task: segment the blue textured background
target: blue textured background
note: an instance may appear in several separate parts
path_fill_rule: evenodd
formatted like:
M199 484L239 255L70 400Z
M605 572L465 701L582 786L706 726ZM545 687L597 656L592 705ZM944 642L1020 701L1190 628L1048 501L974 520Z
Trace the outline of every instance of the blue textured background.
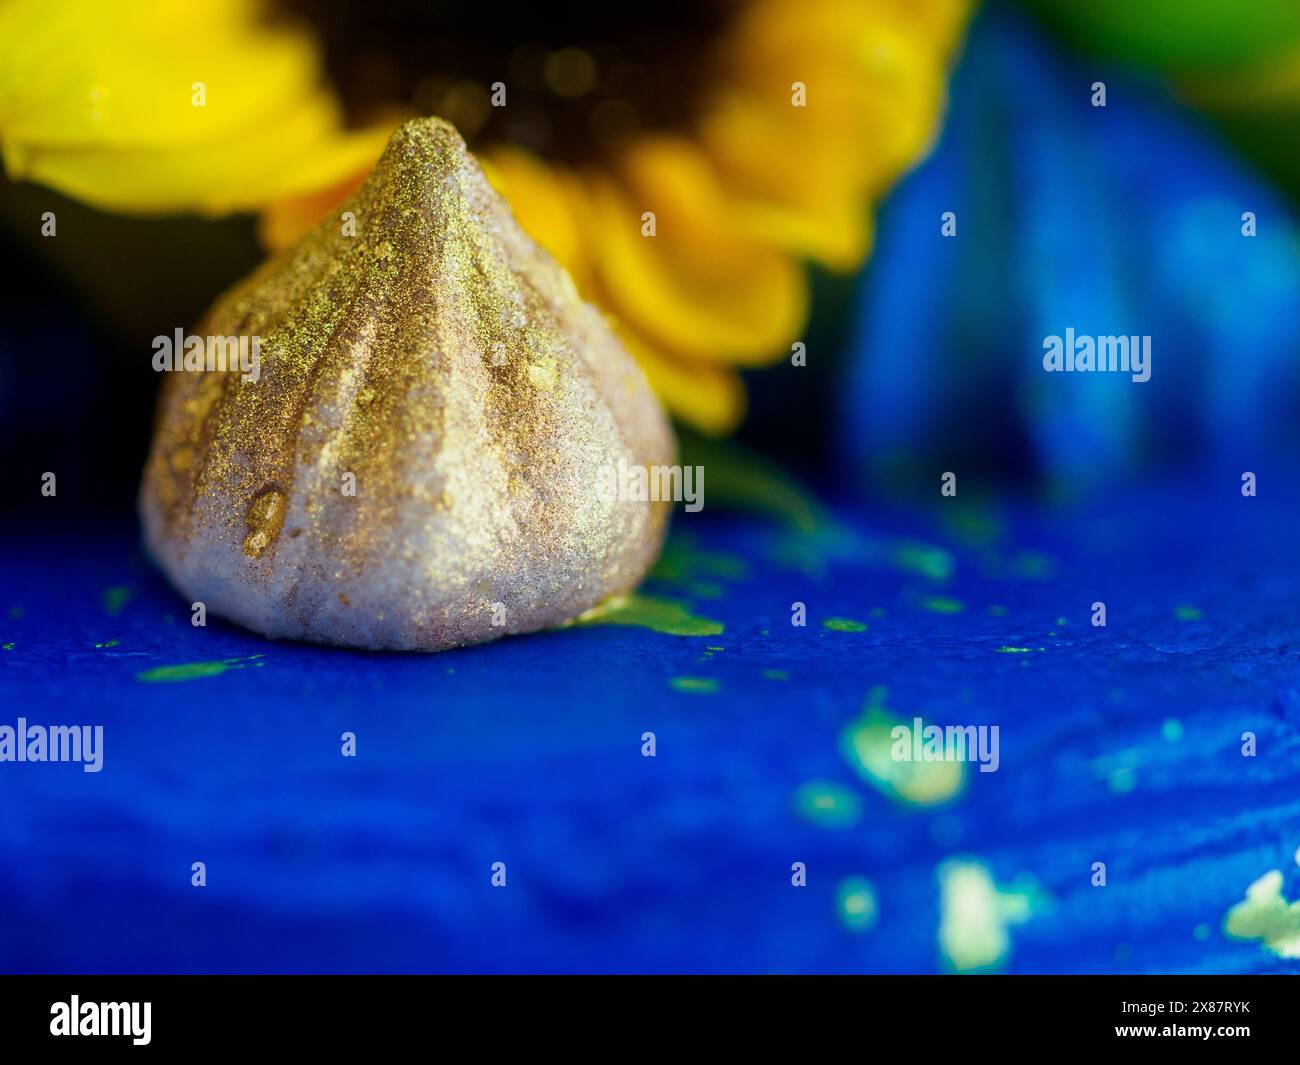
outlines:
M726 623L722 636L678 637L616 626L561 631L428 657L359 654L265 641L219 622L192 628L185 606L139 556L132 535L5 540L0 567L4 617L0 700L12 717L105 724L105 769L97 776L68 765L6 765L0 833L0 965L9 970L586 970L932 971L939 967L937 862L956 853L979 857L1002 884L1031 874L1051 903L1013 931L1009 971L1261 971L1295 969L1254 943L1225 939L1219 923L1250 881L1278 866L1295 896L1300 767L1293 534L1297 513L1263 480L1261 499L1242 499L1234 482L1167 487L1060 515L984 512L976 525L921 514L838 514L838 525L798 534L764 521L678 515L673 578L648 585ZM1001 725L1002 765L941 810L898 806L861 782L839 751L839 735L879 684L899 717ZM799 816L795 790L817 778L860 792L863 818L853 828L830 828ZM838 881L864 875L876 886L880 921L869 932L850 932L835 911ZM255 656L225 674L175 683L143 683L137 675L160 665ZM943 581L897 563L897 545L916 539L952 553L953 575ZM937 591L962 601L963 614L939 615L918 605ZM677 692L669 681L683 675L717 679L715 693ZM868 620L867 632L829 632L819 622L834 614ZM509 888L489 887L489 866L507 861ZM1093 600L1108 602L1108 628L1088 625ZM790 602L808 603L809 627L790 626ZM189 886L191 861L208 863L208 887ZM339 756L342 731L358 733L358 758ZM1239 755L1242 731L1258 733L1259 757ZM1091 888L1088 869L1107 861L1110 886ZM808 863L808 887L790 887L793 860ZM640 757L642 731L658 734L658 757ZM1181 741L1161 736L1167 718L1182 722ZM1043 647L1040 653L998 654L1001 645ZM1114 788L1115 758L1133 786ZM1200 621L1174 616L1186 604L1202 611ZM124 606L103 592L129 586ZM690 581L715 598L692 599Z

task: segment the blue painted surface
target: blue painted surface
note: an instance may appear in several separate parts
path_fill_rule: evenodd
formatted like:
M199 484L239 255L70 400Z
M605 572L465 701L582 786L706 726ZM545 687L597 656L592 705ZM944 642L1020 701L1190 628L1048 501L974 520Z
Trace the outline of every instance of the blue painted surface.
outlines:
M0 697L4 718L105 725L105 764L99 775L68 765L0 765L0 966L6 970L359 971L422 970L933 971L939 968L937 863L959 853L983 859L1001 884L1031 874L1052 904L1013 930L1009 971L1292 971L1297 964L1221 933L1222 916L1259 874L1280 867L1295 898L1300 827L1300 599L1295 594L1293 533L1300 511L1265 481L1260 499L1242 499L1234 483L1154 489L1082 511L986 512L982 545L933 514L839 511L837 528L801 535L755 519L679 514L674 535L679 558L720 551L736 557L703 600L675 579L647 585L726 623L723 636L676 637L616 626L566 630L431 656L363 654L266 641L217 621L195 629L183 604L138 554L132 530L5 540L0 558ZM899 806L861 782L839 750L840 734L879 684L899 717L1001 725L1001 769L972 776L964 795L939 810ZM792 805L796 789L817 778L857 792L863 819L839 830L808 821ZM873 931L853 933L836 916L836 886L853 875L874 883L881 917ZM951 552L952 576L940 581L898 564L897 544L916 539ZM144 683L138 675L161 665L232 658L244 667L183 683ZM965 612L939 615L920 606L933 593L959 598ZM867 620L864 633L828 632L819 622L830 615ZM716 678L714 694L676 692L671 677ZM131 595L115 616L103 591L119 585ZM492 862L507 862L508 888L488 885ZM1090 864L1106 861L1110 885L1090 887ZM207 862L208 887L190 887L192 861ZM791 862L807 862L808 887L790 886ZM358 734L358 758L339 755L344 730ZM807 603L809 626L791 627L790 603ZM1090 626L1090 605L1107 602L1109 626ZM1258 734L1258 757L1239 755L1244 730ZM658 757L640 756L644 730L658 735ZM1170 717L1184 728L1176 743L1161 734ZM1028 654L997 654L1002 645L1042 647ZM1179 620L1178 606L1196 606L1201 620ZM1115 790L1117 764L1132 790Z

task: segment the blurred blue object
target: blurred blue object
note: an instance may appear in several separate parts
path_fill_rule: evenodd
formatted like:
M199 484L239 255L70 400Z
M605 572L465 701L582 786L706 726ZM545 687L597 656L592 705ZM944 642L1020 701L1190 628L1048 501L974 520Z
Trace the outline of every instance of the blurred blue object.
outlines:
M1291 208L1159 87L1061 53L1025 22L996 8L979 16L951 88L951 110L937 151L882 210L877 247L866 279L840 419L845 450L857 474L914 473L917 469L964 470L998 481L1033 482L1076 495L1106 480L1195 464L1253 470L1262 453L1295 452L1300 441L1300 237ZM1044 338L1069 329L1092 336L1145 335L1152 337L1152 378L1143 384L1117 373L1045 373L1042 364ZM957 236L940 236L941 215L956 212ZM1106 83L1106 107L1091 105L1096 81ZM1244 212L1255 214L1258 236L1242 235Z

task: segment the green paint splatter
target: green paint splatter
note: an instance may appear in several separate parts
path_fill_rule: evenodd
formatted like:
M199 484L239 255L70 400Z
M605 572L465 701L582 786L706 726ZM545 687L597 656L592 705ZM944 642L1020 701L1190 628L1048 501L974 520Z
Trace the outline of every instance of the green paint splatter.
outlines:
M650 573L650 577L667 582L684 584L704 578L735 581L744 579L749 574L749 563L741 556L724 552L703 550L696 546L694 538L684 535L675 535L670 539Z
M837 617L823 619L822 626L829 630L839 632L860 632L867 631L868 627L866 623L849 618Z
M726 627L722 622L693 614L681 603L671 599L638 595L613 597L566 624L583 626L609 624L643 627L659 633L678 636L715 636L723 633Z
M962 790L965 775L963 762L954 761L906 761L893 758L895 728L905 723L885 708L887 689L876 686L869 694L862 715L844 728L840 740L841 753L862 779L890 798L913 805L927 806L949 801Z
M678 427L681 464L706 467L709 472L709 506L775 516L803 534L813 532L826 520L825 512L811 492L769 460L731 441L718 440Z
M1017 654L1039 652L1045 651L1042 647L1036 648L1012 646L1002 646L996 649L996 653L1011 654Z
M938 935L939 947L948 968L960 973L1001 968L1009 958L1012 948L1009 927L1026 921L1041 907L1043 900L1035 885L1027 880L1010 891L999 888L985 863L972 859L950 859L940 864L937 871L940 887L941 920Z
M828 571L830 562L862 559L865 545L855 531L833 523L826 523L815 531L805 533L783 532L774 537L768 553L773 562L785 568L794 570L812 578L822 578Z
M861 801L857 793L837 783L819 780L803 784L795 793L794 806L798 815L815 824L832 828L847 828L857 823L861 815Z
M117 647L120 643L120 639L113 639L105 642L94 644L95 648L99 649Z
M1026 579L1043 581L1048 580L1053 576L1056 566L1055 561L1049 556L1040 552L1029 550L1024 550L1015 555L1011 561L1011 567L1015 575Z
M1137 774L1136 769L1130 766L1123 766L1115 769L1108 775L1107 781L1110 788L1115 794L1127 794L1133 791L1137 785Z
M1108 787L1116 794L1128 794L1136 788L1138 781L1138 771L1144 760L1144 751L1138 747L1129 747L1092 759L1090 763L1090 767L1094 780L1104 780Z
M702 572L709 573L721 579L737 581L746 578L750 571L749 563L739 555L715 551L703 552L697 551L694 556L695 564Z
M982 506L968 506L959 508L945 508L945 524L952 533L965 544L976 547L987 547L1002 537L1004 532L1004 523L992 510Z
M778 669L765 669L761 671L761 676L765 679L777 681L788 681L790 676L787 671Z
M1180 605L1175 608L1174 613L1175 618L1182 621L1196 621L1203 619L1203 614L1201 610L1194 606L1188 605Z
M116 616L121 613L134 594L131 587L126 585L117 585L105 589L102 594L102 600L105 611L111 616Z
M242 658L238 657L213 661L187 663L153 668L137 674L136 680L147 683L161 683L185 681L219 675L229 671L243 669L247 663L263 658L261 653ZM258 666L262 666L263 662L254 662Z
M713 694L719 690L720 684L716 678L707 678L683 676L671 678L670 685L673 689L681 692L699 694Z
M956 598L945 596L930 596L920 600L922 609L935 613L952 615L964 612L966 605Z
M909 541L896 546L891 554L891 561L897 568L922 575L937 580L947 580L955 570L955 560L951 553L945 549L913 541Z
M726 649L722 646L716 645L709 645L711 646L706 646L706 650L712 652L720 652Z
M1225 916L1224 929L1227 935L1240 939L1259 939L1268 950L1284 958L1300 958L1300 901L1290 902L1282 895L1283 873L1275 868L1247 887L1245 900L1234 905Z
M848 930L857 933L862 933L871 929L876 923L878 915L878 906L874 889L870 881L861 877L851 877L840 880L836 892L836 908L842 922Z
M694 581L687 586L693 596L704 599L715 600L724 599L728 591L724 586L715 582L705 581Z
M15 644L11 642L6 642L8 643L3 644L3 649L7 651L14 649Z

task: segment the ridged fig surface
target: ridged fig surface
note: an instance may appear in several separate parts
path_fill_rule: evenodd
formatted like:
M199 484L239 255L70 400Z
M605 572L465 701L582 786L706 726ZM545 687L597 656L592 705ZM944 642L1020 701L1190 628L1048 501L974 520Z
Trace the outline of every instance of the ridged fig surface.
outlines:
M365 648L437 650L554 625L635 586L658 553L667 520L665 504L614 498L598 489L604 470L672 463L674 446L665 417L640 371L595 308L580 300L568 275L523 232L449 123L424 118L397 130L376 169L355 195L301 243L274 258L220 299L193 335L260 337L260 377L254 381L223 371L167 373L139 502L147 546L179 591L208 610L266 635Z

